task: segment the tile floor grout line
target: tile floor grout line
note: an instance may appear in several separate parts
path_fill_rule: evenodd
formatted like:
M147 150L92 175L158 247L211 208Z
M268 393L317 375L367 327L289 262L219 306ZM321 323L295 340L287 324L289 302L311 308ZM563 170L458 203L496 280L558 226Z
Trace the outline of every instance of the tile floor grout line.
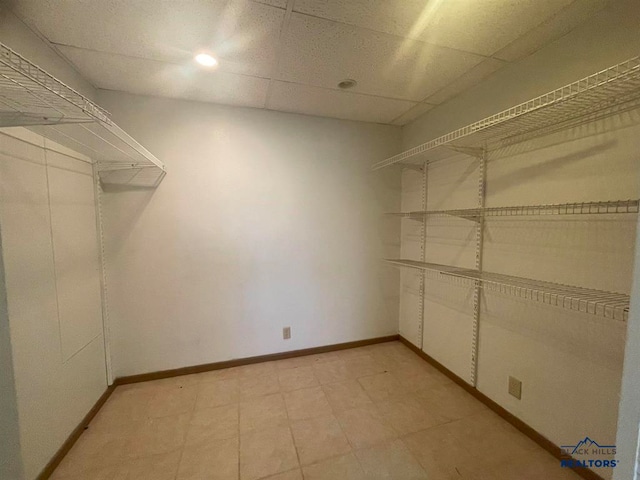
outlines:
M293 434L292 423L305 422L323 417L327 417L329 415L316 415L309 418L303 418L295 421L291 419L291 412L285 400L285 395L305 390L318 389L325 401L328 402L330 415L337 424L340 432L346 439L350 449L347 453L335 453L311 462L303 467L306 468L322 464L327 462L326 467L320 467L320 471L324 471L328 468L334 468L337 464L336 460L342 457L355 456L356 462L352 464L355 469L356 463L361 471L366 474L364 466L367 465L371 468L370 462L368 458L372 453L367 453L362 460L357 456L359 452L371 451L373 449L392 445L396 442L404 450L409 453L422 470L426 473L428 465L424 464L428 459L423 457L422 450L418 449L415 454L410 445L416 446L415 442L410 443L411 437L415 435L426 435L425 439L433 437L437 440L441 434L434 429L439 428L443 428L445 433L449 429L456 430L455 424L459 424L463 425L469 422L475 424L479 422L472 419L480 419L487 415L494 417L495 413L485 408L478 411L470 411L472 406L468 405L464 402L454 409L464 413L456 413L453 417L439 413L448 410L447 395L439 400L439 395L433 398L428 395L429 391L439 388L440 385L436 383L432 384L428 382L424 385L420 391L424 391L425 396L420 396L414 391L410 392L419 402L419 406L425 411L443 419L441 423L433 424L412 432L401 433L402 428L398 429L389 423L388 415L381 414L370 415L369 408L373 409L375 412L380 413L379 409L380 405L389 402L402 402L403 398L392 400L387 399L379 402L374 401L370 393L363 386L360 380L373 376L388 373L391 377L395 378L395 374L400 375L397 380L403 379L401 383L403 387L411 381L412 376L406 377L402 375L402 369L391 370L385 369L384 372L373 373L359 376L357 374L346 379L334 381L324 384L318 383L318 385L304 387L295 389L288 392L284 392L279 376L277 374L274 382L278 389L276 393L258 395L248 398L247 401L253 401L266 398L277 393L282 400L284 411L286 418L286 428L287 428L295 450L297 462L297 467L280 472L271 473L264 477L259 478L263 480L273 477L291 473L298 471L302 479L310 477L304 473L300 457L300 452L297 443ZM365 415L365 428L357 430L367 432L366 426L370 416L375 421L385 425L389 426L395 437L380 441L375 442L371 445L367 444L357 448L347 434L346 428L338 417L344 412L360 410ZM181 468L185 459L188 438L192 423L198 410L198 400L203 397L203 393L200 388L210 382L196 382L192 387L197 389L195 398L191 407L182 414L166 415L159 417L149 417L150 408L146 408L147 413L142 416L153 421L177 415L184 415L188 417L184 438L184 441L180 447L180 452L175 473L171 478L177 480L181 474ZM327 393L331 389L331 385L341 384L356 386L364 395L361 400L367 399L370 403L368 404L356 404L344 409L339 412L337 411L345 402L340 402L340 396L336 397L336 405L330 402ZM241 420L242 416L240 407L241 403L240 399L239 378L236 378L236 397L234 401L225 404L226 406L235 407L237 418L236 434L238 438L237 449L238 460L237 461L237 480L242 479L241 470L241 454L242 446ZM163 383L162 388L155 388L162 386L154 381L146 386L150 389L140 395L136 394L136 399L135 406L140 407L149 406L153 399L161 397L166 394L170 394L176 386L165 387ZM154 410L161 412L167 408L171 408L172 402L161 402L155 405ZM511 431L514 427L499 417L496 424L500 432L503 425ZM113 392L112 398L104 405L106 406L123 392L127 392L120 387L116 387ZM532 442L529 446L529 439L525 438L527 442L525 450L529 450L539 452L540 446ZM354 372L359 370L366 371L369 364L366 360L361 363L354 366ZM348 387L343 391L346 403L351 404L350 400L354 398L349 389ZM466 394L461 390L457 388L450 391L450 394L455 396L454 400L462 395L466 398ZM165 455L169 453L158 454L148 455L138 458L146 458ZM371 355L377 367L383 368L379 361L378 359ZM517 430L511 433L517 435L519 439L523 434ZM474 404L483 404L474 398L471 398ZM311 375L317 380L315 370L312 369ZM415 357L421 359L418 355L412 352L411 358ZM302 375L303 382L307 380L308 375ZM419 410L413 413L407 411L407 414L418 414ZM328 364L330 362L323 362L318 365ZM180 388L187 388L184 383ZM175 457L176 451L170 453ZM411 362L407 362L406 366L409 367ZM263 427L257 430L264 430L267 428ZM211 395L205 394L204 396L207 398ZM409 421L414 417L408 416ZM219 408L222 406L210 407L213 408ZM385 350L381 349L377 351L383 352ZM192 398L190 391L188 397ZM265 415L260 415L261 420ZM349 426L349 421L344 423ZM385 363L385 359L379 360ZM376 392L375 387L371 391ZM413 423L407 426L412 427ZM316 411L311 411L312 415ZM120 431L125 427L120 427ZM321 442L326 442L322 438ZM395 414L390 415L393 418ZM356 415L355 419L359 421ZM345 360L347 364L350 362ZM254 429L251 431L258 431Z
M331 405L327 400L333 416L338 424L338 426L349 444L351 451L348 453L353 453L354 449L348 437L342 428L339 421L335 415L335 411ZM305 465L304 466L305 467L316 465L325 461L342 456L349 455L343 453L329 456L315 461ZM302 463L301 462L299 456L298 448L294 437L292 432L291 432L298 459L299 467L304 480L304 476L305 477ZM300 421L310 420L322 417L321 415L309 418L297 420ZM326 394L324 391L323 385L319 385L322 392L326 398ZM285 406L286 409L286 403Z
M291 436L292 441L296 455L297 460L300 471L302 472L302 464L300 460L300 455L298 449L297 443L293 434L293 432L291 428L291 421L287 426L289 433Z
M356 454L357 450L349 438L337 417L337 413L332 405L328 402L328 398L327 400L335 418L342 433L347 440L351 450L348 454L341 454L334 457L329 457L322 460L323 461L329 460L332 458L336 458L339 456L353 455L357 462L362 472L365 473L364 467L362 465ZM353 379L359 386L360 384L357 378ZM323 394L326 396L326 393L322 387ZM303 480L304 480L304 470L303 472ZM333 383L338 383L337 381ZM320 462L315 463L321 463Z
M180 473L180 469L186 448L187 439L193 418L195 415L197 405L197 401L200 393L200 389L198 384L198 389L196 393L196 397L192 408L190 414L189 420L187 425L187 429L182 447L182 449L178 463L178 465L174 479L177 480Z
M296 458L298 463L298 467L300 471L304 478L303 472L297 445L291 427L292 420L290 417L289 410L284 394L282 394L283 401L285 408L285 412L287 416L287 427L289 431L296 455Z

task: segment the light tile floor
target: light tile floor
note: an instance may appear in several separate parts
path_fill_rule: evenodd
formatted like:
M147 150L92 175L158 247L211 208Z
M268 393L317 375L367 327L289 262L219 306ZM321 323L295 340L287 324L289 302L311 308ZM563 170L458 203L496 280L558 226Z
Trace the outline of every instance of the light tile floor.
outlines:
M53 480L300 480L379 479L478 480L579 479L573 472L560 468L558 461L400 343L392 342L366 347L240 367L118 387L56 471Z

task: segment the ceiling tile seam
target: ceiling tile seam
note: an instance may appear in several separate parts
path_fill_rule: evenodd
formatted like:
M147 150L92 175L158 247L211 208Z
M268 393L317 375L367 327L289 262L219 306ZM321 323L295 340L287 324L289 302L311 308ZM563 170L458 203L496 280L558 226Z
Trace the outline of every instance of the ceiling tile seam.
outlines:
M372 99L378 99L409 103L413 104L403 114L409 110L419 105L428 105L434 107L439 105L421 102L413 100L402 99L355 92L349 92L337 89L334 89L326 87L320 87L288 81L275 80L276 82L285 83L298 86L315 88L328 91L332 91L354 96L367 97ZM220 103L218 102L193 99L182 99L182 100L230 106L235 106L232 104ZM141 94L131 93L133 95L154 96L161 98L166 98L170 99L175 97L166 97L158 95L146 94ZM110 88L98 87L98 89L120 92L123 90L119 90ZM273 108L265 107L239 107L242 108L263 108L271 110ZM130 93L125 91L123 93Z
M296 14L308 17L326 21L359 29L398 39L414 41L428 46L441 48L452 52L461 53L478 56L484 59L495 58L478 53L428 42L412 37L406 37L399 35L377 30L371 28L353 24L335 20L303 12L295 11Z
M88 52L92 52L126 58L137 60L141 60L164 64L171 65L175 65L179 66L184 65L184 62L162 60L151 58L118 53L114 52L91 49L68 44L56 43L52 43L53 46L60 46L84 51ZM270 80L270 77L257 75L253 75L245 73L233 72L222 70L220 70L222 73L266 80Z
M384 96L364 92L348 91L348 92L338 88L314 85L276 78L266 76L254 75L243 73L230 72L221 70L222 73L270 81L270 85L274 82L278 82L325 90L351 94L389 100L408 102L419 104L425 104L433 106L437 105L424 100L409 98ZM100 50L91 49L68 44L56 43L51 43L52 47L59 46L80 50L99 53L137 60L141 60L170 65L183 65L183 63L138 56ZM71 62L66 57L65 58L66 61ZM61 57L65 55L60 52Z
M415 104L417 105L412 106L408 109L402 113L391 120L390 124L394 125L396 124L395 122L402 117L408 113L413 109L422 104L420 103Z
M415 107L411 107L410 109L406 111L392 119L391 120L389 123L391 125L395 125L404 126L404 124L400 124L396 123L399 119L409 112L410 110L414 108Z
M479 84L494 74L505 68L506 65L510 63L506 61L500 60L504 64L497 69L482 77L479 80L455 94L447 98L443 101L439 103L434 103L426 101L432 97L447 89L451 85L447 85L432 93L426 97L418 103L434 106L442 105L446 103L460 95L464 93L468 90ZM455 80L457 80L469 73L473 69L469 69L463 74L458 76Z
M358 120L351 118L335 116L330 116L322 115L311 113L306 113L297 111L289 110L277 110L273 108L267 108L262 109L264 110L283 114L300 115L313 117L323 119L330 119L344 121L382 125L390 126L401 127L388 122L375 121L369 120ZM247 108L258 108L256 107L244 107Z
M77 67L57 48L55 43L51 42L45 35L30 22L27 21L13 10L9 12L23 24L41 40L60 58L89 85L94 89L98 87L92 83L83 73L79 71Z
M288 0L285 14L283 19L276 49L274 64L269 79L269 85L268 85L263 108L268 108L273 89L274 80L280 70L283 56L283 39L288 28L294 7L295 0Z
M414 99L396 97L392 97L362 92L357 91L345 90L338 88L314 85L310 84L295 82L296 81L278 79L276 78L273 82L277 82L289 84L296 85L330 91L350 94L388 100L398 101L403 102L410 102L416 104L426 104L430 105L435 106L436 104L429 103Z
M535 54L544 48L558 41L568 35L586 21L586 19L579 22L560 36L550 41L548 39L541 45L540 45L534 50L525 56L512 61L506 60L498 56L502 51L508 48L523 37L525 36L522 35L492 54L496 60L499 60L505 62L514 63ZM556 19L558 16L578 3L581 0L575 0L564 7L525 33L529 33L538 28ZM610 8L610 3L607 4L595 12L592 13L592 15L603 10Z
M510 62L500 57L499 58L499 53L510 47L514 44L522 39L526 35L542 26L551 22L556 19L559 15L575 5L579 0L574 0L558 11L554 12L551 16L541 21L541 22L530 29L498 50L492 53L492 58L506 62ZM549 42L545 42L545 43L526 56L532 55L549 44ZM563 37L576 27L573 27L567 32L563 35L557 39L553 40L554 42L559 39ZM527 57L521 57L521 59Z
M249 0L254 3L255 3L280 10L286 10L286 7L283 7L285 8L279 6L270 4L263 1L257 0Z
M123 94L141 97L147 97L172 102L185 102L194 103L200 105L210 105L234 109L238 108L249 109L273 112L284 114L301 115L325 119L332 119L362 123L369 123L373 124L399 126L391 123L365 120L356 120L351 118L321 115L312 113L307 113L289 110L278 110L273 108L250 106L239 106L233 104L199 100L194 99L164 96L156 94L140 93L135 93L109 88L97 88L96 90Z
M201 106L206 106L210 105L235 109L245 109L264 110L263 107L248 105L239 105L231 103L223 103L218 101L204 100L200 100L186 97L168 96L156 93L142 93L134 92L112 88L99 87L95 90L107 92L113 92L117 94L121 94L139 97L146 97L169 102L183 102L192 103Z

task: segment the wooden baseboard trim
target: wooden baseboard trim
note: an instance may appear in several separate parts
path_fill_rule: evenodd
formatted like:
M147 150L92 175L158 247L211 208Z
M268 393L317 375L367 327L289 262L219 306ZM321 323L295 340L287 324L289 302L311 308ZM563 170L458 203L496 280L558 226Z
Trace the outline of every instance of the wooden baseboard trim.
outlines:
M558 459L565 459L572 458L563 454L561 448L504 408L461 378L446 367L414 345L400 334L398 340L401 342L423 359L464 389L513 426L531 439ZM605 480L593 471L586 468L576 468L571 470L586 480Z
M36 478L36 480L47 480L58 466L79 438L83 432L107 400L116 387L112 385L107 387L105 391L90 410L81 421L78 425L71 433L66 440Z
M353 348L399 340L399 334L390 336L380 337L331 345L265 355L187 367L117 378L106 390L79 424L72 432L67 439L37 477L36 480L47 480L68 453L100 409L118 385L135 383L215 370L269 361L279 360Z
M353 348L394 341L400 339L399 335L393 335L389 336L381 337L324 346L291 351L244 358L212 363L135 375L116 378L113 386L142 382L198 373L270 361L280 360Z

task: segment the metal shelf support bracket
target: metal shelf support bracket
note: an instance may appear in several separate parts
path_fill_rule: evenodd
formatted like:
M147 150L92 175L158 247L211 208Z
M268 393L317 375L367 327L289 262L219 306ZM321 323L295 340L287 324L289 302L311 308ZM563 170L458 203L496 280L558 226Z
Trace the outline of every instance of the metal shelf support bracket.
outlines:
M477 384L479 340L480 319L482 296L482 284L478 279L474 283L474 297L473 316L471 366L471 383L475 388ZM487 174L486 169L487 151L486 147L479 158L478 173L478 188L477 205L479 209L485 208L486 188L486 180ZM484 224L484 216L478 216L476 224L476 246L475 267L477 271L482 271Z

